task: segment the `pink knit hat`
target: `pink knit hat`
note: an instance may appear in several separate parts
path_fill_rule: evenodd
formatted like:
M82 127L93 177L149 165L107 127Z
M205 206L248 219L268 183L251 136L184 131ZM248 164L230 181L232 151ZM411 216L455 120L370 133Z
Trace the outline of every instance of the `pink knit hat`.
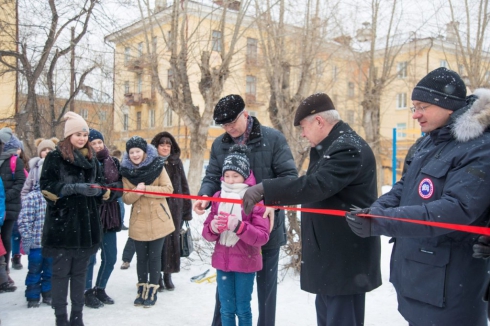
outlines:
M84 119L79 115L74 112L70 111L63 116L64 121L66 119L64 133L64 137L66 138L75 133L80 132L89 132L89 128L88 125Z

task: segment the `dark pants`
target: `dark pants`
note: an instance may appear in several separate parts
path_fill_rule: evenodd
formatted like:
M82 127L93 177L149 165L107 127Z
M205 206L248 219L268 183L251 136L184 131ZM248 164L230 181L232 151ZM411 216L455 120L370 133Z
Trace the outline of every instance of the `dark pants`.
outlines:
M110 231L104 233L101 245L101 263L95 284L95 288L105 289L107 285L108 280L114 268L114 266L117 260L117 241L116 232ZM87 290L92 288L93 274L94 266L96 263L96 258L97 252L90 257L87 271L85 289Z
M67 304L68 287L70 287L70 297L72 305L72 311L82 311L84 303L84 293L87 268L91 252L80 249L66 250L61 249L58 254L53 259L52 292L52 306L55 311L55 315L67 314L66 308Z
M12 245L11 249L12 253L12 257L14 255L19 255L20 253L21 236L19 232L18 227L17 221L16 221L13 226L11 239Z
M131 262L134 256L136 249L135 251L135 247L134 240L128 237L126 244L124 248L122 256L122 260L125 262Z
M45 293L51 291L52 265L53 258L48 257L43 257L41 247L36 249L30 249L30 252L28 256L28 271L25 282L26 288L25 295L27 300L39 300L41 293Z
M256 273L258 304L259 315L258 317L257 326L275 326L276 304L277 288L278 264L280 248L275 248L273 249L263 249L262 254L263 266L262 270ZM218 291L216 293L216 302L212 325L213 326L221 326L220 303Z
M151 241L138 241L134 240L137 258L137 265L138 283L143 283L158 284L161 274L161 253L163 246L165 238L162 238Z
M121 216L121 226L125 225L124 224L125 208L124 203L121 196L117 200L119 204Z
M317 317L317 326L360 326L364 325L365 299L365 293L360 294L332 296L317 294L315 302Z
M5 247L6 253L4 256L5 258L6 267L7 273L9 270L9 266L11 253L12 245L11 239L12 237L12 233L14 226L17 222L14 220L4 220L4 224L1 227L1 235L4 247Z

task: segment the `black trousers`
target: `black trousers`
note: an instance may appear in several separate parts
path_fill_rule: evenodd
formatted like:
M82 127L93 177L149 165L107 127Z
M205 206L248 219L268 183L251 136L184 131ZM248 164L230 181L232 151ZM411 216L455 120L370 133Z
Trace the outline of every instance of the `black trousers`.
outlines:
M365 303L365 293L360 294L332 296L317 294L315 303L317 315L317 326L360 326L364 325Z
M135 247L134 241L133 239L128 237L126 244L124 248L122 256L122 260L125 262L131 262L134 256L136 250Z
M151 241L140 241L134 240L137 258L137 265L138 283L143 283L158 284L161 274L161 254L165 238L161 238Z
M276 306L277 288L278 264L280 248L275 248L273 249L263 249L262 251L263 269L257 272L256 277L257 286L258 306L259 313L257 326L275 326ZM212 326L221 326L220 304L218 292L216 290L216 301L214 315L213 317Z
M14 226L17 222L16 220L4 220L4 224L1 227L1 233L2 241L6 251L6 254L4 255L5 259L7 273L9 271L10 257L11 257L12 243L11 244L12 233Z
M89 259L93 251L87 251L79 249L68 250L60 249L59 254L53 256L52 273L51 284L52 282L52 306L55 311L55 315L66 314L68 287L70 287L70 297L72 305L72 311L82 311L84 304L84 297L86 273Z

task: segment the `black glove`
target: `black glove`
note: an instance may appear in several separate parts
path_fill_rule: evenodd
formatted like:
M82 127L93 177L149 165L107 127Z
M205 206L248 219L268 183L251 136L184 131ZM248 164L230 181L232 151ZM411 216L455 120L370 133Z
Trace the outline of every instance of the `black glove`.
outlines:
M471 255L475 258L481 258L486 259L490 257L490 237L488 236L480 236L478 239L478 243L474 244L473 247L473 255Z
M354 233L360 237L371 237L371 218L367 218L358 216L358 214L369 214L370 210L369 208L364 208L366 209L350 211L345 214L346 220L349 226Z
M74 184L66 184L61 190L61 194L63 197L78 194L90 197L93 196L97 196L101 194L102 190L99 188L93 188L90 186L95 185L99 186L97 184L81 183L76 183Z
M250 214L252 211L254 206L263 199L264 195L264 189L262 183L258 184L248 188L245 193L243 197L243 209L246 215Z

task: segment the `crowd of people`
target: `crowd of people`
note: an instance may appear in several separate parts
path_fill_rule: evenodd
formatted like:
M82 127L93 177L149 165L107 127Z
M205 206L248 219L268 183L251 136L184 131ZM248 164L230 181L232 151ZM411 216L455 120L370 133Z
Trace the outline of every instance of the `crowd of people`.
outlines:
M107 290L117 259L117 233L124 228L124 204L131 205L128 237L122 256L122 269L128 269L136 252L136 307L152 308L157 302L158 292L176 290L171 275L180 271L179 235L184 222L192 220L192 214L207 214L202 227L202 238L215 243L211 264L217 271L216 304L211 326L252 326L251 300L255 281L258 299L257 326L275 326L279 250L286 242L286 224L284 210L267 207L301 204L303 208L346 211L345 216L303 212L301 216L302 261L300 278L302 290L316 294L315 306L318 326L341 326L364 325L365 295L380 286L381 235L392 237L393 249L390 267L390 279L397 293L399 311L411 326L468 325L487 326L490 273L490 237L449 229L400 221L437 222L486 227L490 222L490 159L490 90L480 89L468 97L466 86L458 73L439 67L419 81L412 93L412 118L417 120L425 134L408 152L402 177L388 193L378 198L375 155L366 141L342 120L331 98L325 93L314 94L302 100L295 113L294 123L312 146L306 175L299 176L292 154L284 135L248 114L241 95L229 95L218 100L212 119L226 131L213 141L208 165L196 201L157 194L190 194L179 146L174 136L166 131L158 133L149 144L143 137L133 136L127 141L124 153L108 150L102 132L90 127L81 116L73 112L66 112L63 139L39 139L35 141L37 157L27 160L23 144L9 128L0 129L0 292L12 292L18 289L9 275L11 268L22 269L21 254L28 258L25 292L28 309L45 304L53 306L56 326L83 326L83 307L98 308L116 303ZM94 269L100 248L100 266L94 281ZM72 309L68 315L68 292Z

